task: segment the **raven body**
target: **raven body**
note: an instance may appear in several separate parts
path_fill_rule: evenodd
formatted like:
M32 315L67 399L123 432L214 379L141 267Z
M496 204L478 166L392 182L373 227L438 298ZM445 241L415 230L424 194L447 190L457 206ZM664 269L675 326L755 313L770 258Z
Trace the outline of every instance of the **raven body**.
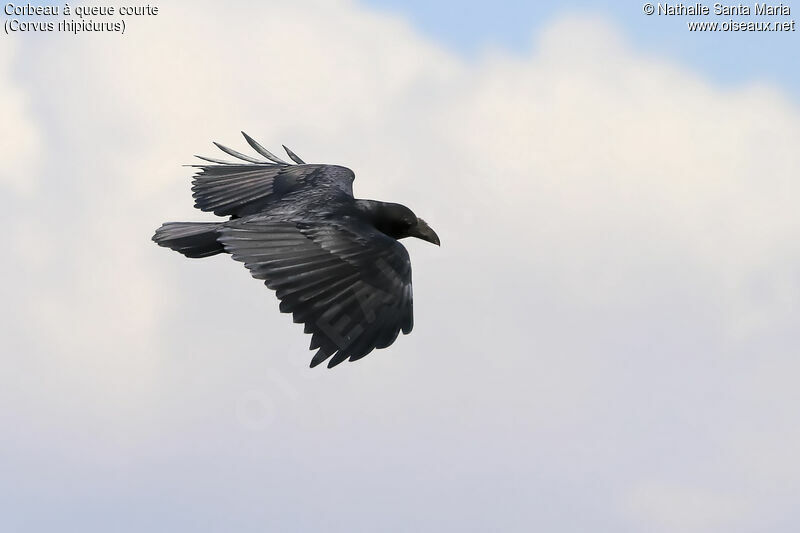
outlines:
M255 278L264 280L281 301L279 310L292 314L295 322L305 323L305 332L312 334L310 349L318 349L311 362L313 367L328 359L329 369L347 359L354 361L379 348L391 345L401 330L407 335L413 327L411 268L408 252L397 240L413 236L440 245L435 232L409 209L399 204L353 198L352 188L354 174L350 169L336 165L306 164L288 148L284 147L294 164L281 160L243 132L247 143L266 160L257 159L215 143L221 150L247 163L235 163L197 156L211 164L197 165L192 188L196 208L230 218L222 222L171 222L163 224L152 237L155 242L194 259L228 252L236 260L243 262Z

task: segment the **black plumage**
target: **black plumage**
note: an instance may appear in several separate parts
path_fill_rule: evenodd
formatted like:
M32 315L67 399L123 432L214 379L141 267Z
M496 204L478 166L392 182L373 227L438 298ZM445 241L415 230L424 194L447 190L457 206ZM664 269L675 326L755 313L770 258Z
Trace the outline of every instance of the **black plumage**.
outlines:
M243 132L248 144L266 160L257 159L215 143L224 152L247 163L237 163L197 156L211 164L193 165L198 169L192 185L195 207L230 219L219 222L171 222L163 224L152 237L155 242L194 259L227 252L249 269L253 277L264 280L280 300L280 311L292 314L295 322L305 323L305 332L312 335L310 348L318 350L311 361L312 368L327 359L330 368L347 359L354 361L379 348L391 345L400 332L409 333L413 326L411 267L408 253L398 239L414 236L439 245L439 239L435 232L409 209L399 204L353 198L352 188L354 174L350 169L335 165L307 164L284 145L292 164L277 157Z

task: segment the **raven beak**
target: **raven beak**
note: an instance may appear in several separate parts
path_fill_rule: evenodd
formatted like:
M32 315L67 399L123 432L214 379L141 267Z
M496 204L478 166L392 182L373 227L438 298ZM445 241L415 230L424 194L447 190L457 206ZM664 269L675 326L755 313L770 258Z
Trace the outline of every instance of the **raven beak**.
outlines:
M417 219L417 223L411 236L413 236L432 243L440 247L440 241L438 236L434 230L422 219Z

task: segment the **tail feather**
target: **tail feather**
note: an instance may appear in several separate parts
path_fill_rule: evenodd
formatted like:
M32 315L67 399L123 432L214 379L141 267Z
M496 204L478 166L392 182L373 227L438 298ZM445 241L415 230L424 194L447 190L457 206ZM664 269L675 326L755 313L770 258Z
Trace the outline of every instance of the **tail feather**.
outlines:
M166 247L179 252L184 255L191 258L202 258L224 252L223 245L217 241L221 224L200 222L167 222L157 229L152 239L160 246Z

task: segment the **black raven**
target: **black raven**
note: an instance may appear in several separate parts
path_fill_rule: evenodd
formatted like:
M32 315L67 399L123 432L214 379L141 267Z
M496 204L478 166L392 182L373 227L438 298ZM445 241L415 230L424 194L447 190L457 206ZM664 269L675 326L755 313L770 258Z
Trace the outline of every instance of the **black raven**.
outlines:
M168 222L156 230L153 241L194 259L226 252L244 264L255 278L264 280L267 287L276 291L282 312L293 313L294 323L305 323L305 332L312 334L310 349L318 349L311 362L311 368L330 358L328 367L362 358L373 350L391 345L401 330L407 335L413 328L411 268L408 252L397 239L415 237L440 245L438 235L408 208L399 204L353 198L354 172L342 166L306 163L284 145L292 164L277 157L242 131L247 143L266 160L251 157L214 142L218 148L246 164L196 156L211 164L191 165L197 168L192 187L195 207L230 219L223 222Z

